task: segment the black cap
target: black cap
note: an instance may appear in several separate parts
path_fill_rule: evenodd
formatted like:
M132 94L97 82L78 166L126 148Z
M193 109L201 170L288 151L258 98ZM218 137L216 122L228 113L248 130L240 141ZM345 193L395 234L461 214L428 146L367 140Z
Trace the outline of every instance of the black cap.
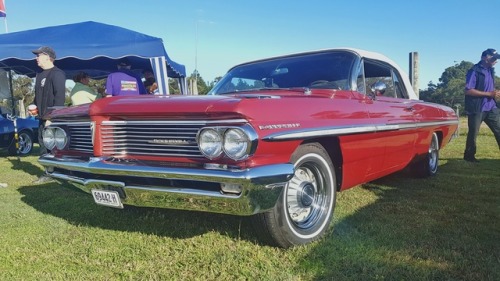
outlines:
M482 57L488 56L492 57L496 59L499 59L500 58L500 54L497 53L495 49L490 49L492 48L488 49L482 52Z
M41 53L48 55L51 58L55 60L56 59L56 55L55 51L51 48L47 46L43 46L36 50L33 50L32 52L33 54L37 54L37 55Z

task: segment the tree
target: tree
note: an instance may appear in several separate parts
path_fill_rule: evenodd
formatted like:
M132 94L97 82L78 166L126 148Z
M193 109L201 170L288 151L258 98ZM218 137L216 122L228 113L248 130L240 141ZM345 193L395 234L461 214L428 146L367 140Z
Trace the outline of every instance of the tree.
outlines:
M168 80L169 89L169 93L172 95L177 95L181 94L181 91L180 91L178 79L174 79L170 78Z
M26 76L18 75L14 75L12 80L13 84L14 99L17 100L22 100L26 103L24 104L29 104L33 102L34 98L34 81L33 79Z
M421 88L419 91L419 96L421 100L428 101L432 101L432 96L435 92L438 86L430 81L427 86L427 89L422 90Z
M216 83L220 81L222 78L222 76L219 76L215 78L214 79L213 81L209 83L208 87L208 91L209 91L214 87Z
M198 71L195 70L190 76L188 79L188 83L190 83L192 81L196 81L197 85L198 93L198 95L205 95L208 93L209 89L209 88L206 83L200 75Z
M106 79L90 79L89 82L88 86L92 88L97 92L104 91L106 82Z
M0 101L0 106L4 107L9 111L13 113L16 112L17 114L19 110L24 111L27 106L34 103L34 98L35 94L34 87L34 79L23 75L13 74L12 80L12 84L14 103L16 107L16 111L12 109L12 101L10 100ZM69 96L71 89L69 88L65 88L66 99L65 100L65 105L70 105L71 103ZM21 109L18 108L20 105Z
M13 74L12 80L12 84L14 103L17 106L18 102L23 105L27 105L33 103L34 99L33 79L22 75ZM0 101L0 106L6 109L7 112L13 113L18 111L17 107L15 111L12 107L12 101L10 97L7 99Z
M459 63L447 68L446 68L439 79L439 84L428 83L428 89L420 91L420 98L426 101L433 102L453 107L459 105L463 107L464 105L464 94L466 73L473 65L473 63L465 61Z
M474 64L470 62L464 61L463 61L458 64L456 64L453 66L446 68L444 72L442 74L440 79L439 80L442 84L447 85L451 80L456 79L462 79L464 82L464 86L465 84L465 77L467 73L467 72Z
M195 80L198 86L198 95L205 95L209 92L210 92L217 82L222 79L222 76L215 77L215 79L207 84L198 71L195 70L187 79L188 86L192 84Z

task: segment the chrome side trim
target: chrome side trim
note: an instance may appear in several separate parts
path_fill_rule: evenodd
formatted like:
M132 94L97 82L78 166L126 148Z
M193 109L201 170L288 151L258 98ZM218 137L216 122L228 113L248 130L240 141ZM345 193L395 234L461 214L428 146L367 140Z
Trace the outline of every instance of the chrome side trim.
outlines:
M459 120L458 119L456 120L438 121L428 122L417 123L417 127L428 127L433 126L448 125L459 124Z
M390 131L412 129L434 126L458 124L458 120L450 120L446 121L440 121L416 123L386 124L350 126L344 126L320 128L315 128L300 130L295 130L271 134L263 138L264 141L272 141L281 140L298 139L325 136L334 136L364 133L370 133L386 131Z

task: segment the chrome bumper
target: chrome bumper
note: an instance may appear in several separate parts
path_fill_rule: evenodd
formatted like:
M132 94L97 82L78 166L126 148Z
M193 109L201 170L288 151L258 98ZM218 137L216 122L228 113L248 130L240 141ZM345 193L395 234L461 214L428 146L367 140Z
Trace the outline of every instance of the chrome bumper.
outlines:
M283 187L293 176L295 167L291 164L277 164L251 168L242 170L193 168L152 166L139 162L115 162L105 158L91 158L87 161L73 158L56 158L49 154L39 157L39 163L45 167L47 175L73 184L84 191L90 193L92 189L100 189L115 190L120 194L123 204L138 206L203 211L239 215L250 215L268 210L274 206L280 195ZM205 185L218 186L225 184L237 185L241 187L241 193L235 194L212 188L206 189ZM171 183L182 182L182 187Z

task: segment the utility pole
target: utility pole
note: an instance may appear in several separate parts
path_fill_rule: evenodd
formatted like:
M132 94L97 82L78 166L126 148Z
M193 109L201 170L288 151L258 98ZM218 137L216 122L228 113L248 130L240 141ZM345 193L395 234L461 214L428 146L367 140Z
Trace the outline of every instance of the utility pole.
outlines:
M410 69L409 77L414 91L418 98L419 96L419 63L418 52L411 52L409 55L409 71Z
M455 104L456 110L456 114L459 118L460 116L460 110L461 104ZM459 136L460 132L460 122L456 132L456 136Z

